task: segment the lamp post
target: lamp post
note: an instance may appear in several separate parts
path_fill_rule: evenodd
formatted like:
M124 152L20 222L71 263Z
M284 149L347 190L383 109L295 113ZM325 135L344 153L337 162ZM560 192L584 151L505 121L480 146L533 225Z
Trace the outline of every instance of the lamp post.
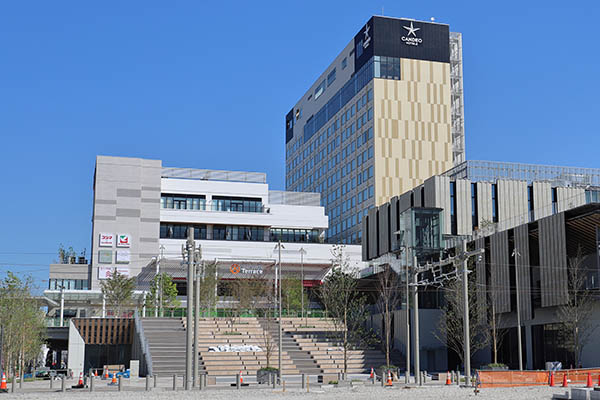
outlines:
M304 272L303 263L304 255L306 254L306 250L304 248L300 248L299 253L300 251L301 259L301 308L302 312L301 312L303 320L305 317L304 304ZM307 324L307 320L305 319L305 327Z
M406 316L405 321L406 347L406 370L405 383L409 384L410 376L410 325L409 302L409 281L410 283L408 260L408 255L406 246L404 242L404 231L397 231L393 233L398 236L399 243L401 243L399 248L401 253L405 253L406 261L405 291Z
M275 248L278 252L278 267L276 270L276 279L278 303L278 339L279 337L278 346L278 369L279 381L281 380L282 370L282 312L281 289L282 274L281 261L281 249L285 248L279 240Z
M520 302L519 275L517 257L520 257L521 255L516 248L511 252L515 260L515 280L516 302L517 326L518 353L519 366L519 370L522 371L523 369L522 348L521 327Z

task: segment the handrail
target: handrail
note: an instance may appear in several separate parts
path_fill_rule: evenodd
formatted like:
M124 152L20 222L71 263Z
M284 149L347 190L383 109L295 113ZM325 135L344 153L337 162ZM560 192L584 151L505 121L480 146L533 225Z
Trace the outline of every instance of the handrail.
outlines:
M134 313L134 324L136 333L135 337L139 340L139 345L143 359L145 368L146 376L153 376L153 368L152 359L148 342L145 337L143 326L139 317L137 309Z

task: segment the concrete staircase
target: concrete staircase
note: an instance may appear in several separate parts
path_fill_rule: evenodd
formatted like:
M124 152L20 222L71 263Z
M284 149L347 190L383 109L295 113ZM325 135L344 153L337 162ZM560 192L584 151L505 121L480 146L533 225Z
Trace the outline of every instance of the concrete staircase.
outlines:
M141 320L144 331L144 334L148 342L153 365L153 374L164 375L180 374L185 374L185 364L186 356L185 352L186 342L186 332L180 318L144 318ZM199 364L201 372L206 370L201 359Z
M315 375L322 374L323 371L315 361L308 351L301 349L299 345L290 332L286 332L284 331L282 335L282 351L289 355L292 361L299 373ZM265 319L260 319L259 322L265 331L270 334L276 347L279 345L279 339L278 322L273 319L270 323ZM273 366L276 366L277 360L276 358Z

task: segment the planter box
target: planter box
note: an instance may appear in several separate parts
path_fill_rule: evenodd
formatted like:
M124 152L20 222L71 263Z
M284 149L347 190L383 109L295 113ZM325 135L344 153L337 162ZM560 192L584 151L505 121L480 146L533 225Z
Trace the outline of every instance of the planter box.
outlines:
M270 384L272 381L272 376L278 377L278 371L261 370L257 370L256 375L257 383L260 384Z

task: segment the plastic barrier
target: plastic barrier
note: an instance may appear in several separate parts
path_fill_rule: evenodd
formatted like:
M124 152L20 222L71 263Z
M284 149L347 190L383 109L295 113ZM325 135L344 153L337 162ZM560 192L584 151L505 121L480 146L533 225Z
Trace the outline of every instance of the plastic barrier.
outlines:
M477 370L478 378L478 386L482 388L501 387L532 386L542 386L549 385L550 374L549 371L501 371ZM591 368L589 369L583 369L561 370L554 372L554 377L556 382L562 382L565 375L570 384L587 384L588 374L591 374L592 379L600 379L600 368Z

